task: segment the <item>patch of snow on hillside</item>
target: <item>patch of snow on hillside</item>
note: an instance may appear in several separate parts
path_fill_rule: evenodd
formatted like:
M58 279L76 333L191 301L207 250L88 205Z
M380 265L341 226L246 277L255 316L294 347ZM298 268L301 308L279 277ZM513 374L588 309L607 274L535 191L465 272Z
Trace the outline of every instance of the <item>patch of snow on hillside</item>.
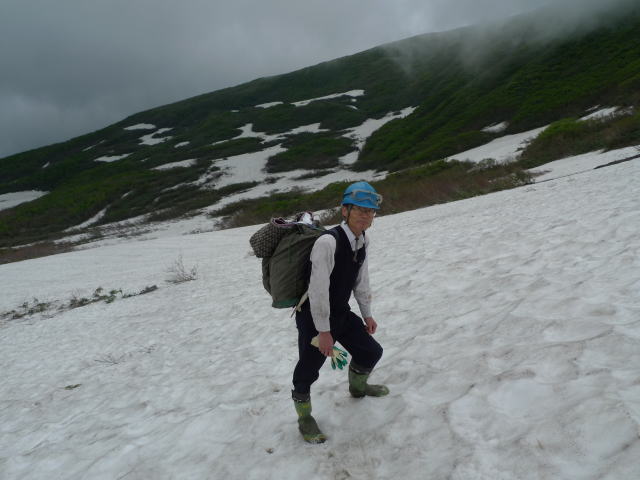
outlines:
M155 136L161 135L166 132L172 130L172 128L162 128L150 134L140 137L140 144L152 146L158 144L162 143L172 138L172 136L160 137Z
M132 154L128 153L126 154L110 156L102 156L95 159L94 160L94 161L101 162L105 162L107 163L117 161L125 158Z
M348 129L343 136L355 140L356 151L351 152L345 155L340 158L340 163L347 165L353 164L357 159L359 154L367 140L373 133L385 124L392 120L406 117L413 113L416 109L416 107L408 107L396 113L392 112L379 119L367 119L359 126Z
M151 124L142 123L131 126L123 128L126 130L147 130L154 129L157 127L156 126L152 124Z
M45 169L49 167L50 166L50 162L47 162L46 164L42 166L42 169Z
M264 170L268 158L279 153L287 150L280 145L275 145L264 150L230 157L215 162L215 166L221 168L224 175L215 183L215 188L219 188L233 184L256 181L261 182L268 176Z
M11 192L13 193L0 194L0 210L5 210L14 207L20 204L32 201L45 195L50 192L43 191L29 190L31 191Z
M255 132L253 129L253 123L249 123L244 125L240 129L241 133L235 137L226 140L218 141L211 144L214 145L221 144L228 141L235 140L243 138L258 138L262 140L262 142L269 142L281 139L281 134L270 135L262 132Z
M108 209L108 207L100 211L96 215L84 222L78 225L69 228L63 231L67 232L71 232L85 228L94 224L104 217Z
M288 135L294 135L302 133L318 133L328 131L328 130L320 128L320 123L315 123L294 128L291 130L286 132L275 134L269 134L262 132L255 132L253 129L253 123L249 123L240 127L241 133L233 138L212 143L212 145L221 144L233 140L244 138L257 138L261 139L263 143L268 143L285 139Z
M324 129L320 128L320 123L315 123L313 124L297 127L283 134L281 134L283 137L289 135L294 135L302 133L318 133L330 131L328 129Z
M580 118L580 120L586 120L601 119L613 116L627 115L633 112L633 107L625 108L616 106L614 107L610 107L602 108L598 110Z
M515 160L519 154L521 150L525 148L527 143L533 140L544 130L549 126L545 126L521 133L499 137L486 144L448 157L449 161L455 159L462 161L478 162L490 158L499 163L506 163Z
M370 381L388 385L392 393L385 398L350 398L346 372L323 366L312 389L313 415L329 438L324 445L305 445L301 439L290 395L292 371L297 361L297 330L288 310L273 310L261 282L261 262L249 253L249 239L259 226L143 241L121 239L109 246L0 265L0 312L7 312L35 298L53 303L91 297L97 287L135 293L152 284L160 287L154 292L60 311L53 309L20 319L0 320L2 356L0 462L3 479L225 478L234 479L288 478L553 480L558 479L640 479L640 384L640 234L640 195L636 194L640 165L633 161L567 178L375 219L370 235L369 261L374 313L384 354ZM197 280L171 286L166 281L168 267L181 256L186 267L198 266Z
M188 159L186 160L180 161L164 164L153 168L150 170L167 170L177 168L184 168L192 166L197 163L197 159Z
M178 148L186 146L190 144L190 142L188 141L185 141L178 143L175 145L174 144L174 148Z
M542 173L534 178L536 182L541 182L576 174L588 171L615 161L631 158L640 155L640 146L629 147L608 151L598 151L565 158L545 164L529 170L533 173Z
M280 105L284 103L281 101L273 101L275 102L270 102L257 105L255 105L255 108L261 108L265 109Z
M249 123L240 127L241 133L235 137L229 139L232 140L243 138L253 138L258 137L259 139L262 134L258 132L253 132L253 123ZM224 141L215 142L214 145L228 141L228 140L222 140Z
M332 94L320 97L294 102L291 103L297 107L309 105L307 104L317 101L330 99L337 98L344 96L357 97L364 95L365 91L360 89L352 90L347 92Z
M105 142L105 140L102 140L97 143L89 146L83 149L82 151L88 151Z
M483 128L482 130L483 132L494 133L499 133L505 131L508 126L508 122L504 121L499 123L493 124Z

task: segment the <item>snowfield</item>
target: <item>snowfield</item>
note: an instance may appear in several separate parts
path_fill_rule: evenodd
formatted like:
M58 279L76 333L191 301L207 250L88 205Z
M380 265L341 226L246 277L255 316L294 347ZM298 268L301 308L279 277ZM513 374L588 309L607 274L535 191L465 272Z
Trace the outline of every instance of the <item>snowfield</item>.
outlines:
M260 277L260 261L251 255L248 240L257 227L137 240L0 266L0 312L7 312L35 299L52 304L42 313L19 319L0 319L0 478L7 479L379 479L640 479L640 223L639 160L624 163L472 199L377 218L371 230L371 280L375 295L374 315L380 325L376 336L386 351L371 381L388 384L392 394L382 399L353 399L348 395L346 373L324 366L312 392L314 415L329 438L324 445L306 445L300 438L290 394L291 373L297 359L296 330L288 310L272 310ZM90 297L98 287L134 294L154 284L156 292L58 311L73 298ZM168 283L170 267L181 255L185 268L198 267L196 280L178 284Z
M30 191L25 191L2 194L0 194L0 210L12 208L22 203L25 203L36 199L42 196L47 194L48 192L32 190Z
M485 144L451 156L447 158L463 161L480 162L487 159L492 159L499 163L508 163L516 160L522 150L526 147L527 143L532 141L543 131L549 126L536 128L529 131L498 137Z

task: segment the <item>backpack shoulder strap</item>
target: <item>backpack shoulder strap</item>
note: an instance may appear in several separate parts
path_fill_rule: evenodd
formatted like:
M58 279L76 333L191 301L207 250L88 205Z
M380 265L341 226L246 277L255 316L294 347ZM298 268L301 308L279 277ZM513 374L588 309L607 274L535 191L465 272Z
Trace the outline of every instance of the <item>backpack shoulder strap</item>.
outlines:
M320 236L325 235L331 235L336 241L336 252L340 247L340 237L338 231L334 228L332 228L323 232ZM302 306L308 298L308 289L302 296L297 305L293 309L291 316L300 311Z

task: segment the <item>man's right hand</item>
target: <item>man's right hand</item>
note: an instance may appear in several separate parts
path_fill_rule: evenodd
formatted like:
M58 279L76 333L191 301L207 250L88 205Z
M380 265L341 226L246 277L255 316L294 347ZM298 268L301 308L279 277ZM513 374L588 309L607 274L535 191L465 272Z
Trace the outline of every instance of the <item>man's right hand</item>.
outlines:
M334 341L330 331L324 332L319 332L318 337L318 344L319 342L318 348L322 354L328 357L331 357L333 353L333 349Z

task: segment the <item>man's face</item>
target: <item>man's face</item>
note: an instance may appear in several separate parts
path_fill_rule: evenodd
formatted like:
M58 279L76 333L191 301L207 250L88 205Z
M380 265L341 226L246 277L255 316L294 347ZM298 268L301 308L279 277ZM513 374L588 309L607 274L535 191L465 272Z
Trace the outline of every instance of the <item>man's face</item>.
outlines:
M375 213L374 209L360 207L352 204L350 213L347 206L342 206L342 212L343 218L348 218L347 223L349 227L354 234L359 235L371 226Z

